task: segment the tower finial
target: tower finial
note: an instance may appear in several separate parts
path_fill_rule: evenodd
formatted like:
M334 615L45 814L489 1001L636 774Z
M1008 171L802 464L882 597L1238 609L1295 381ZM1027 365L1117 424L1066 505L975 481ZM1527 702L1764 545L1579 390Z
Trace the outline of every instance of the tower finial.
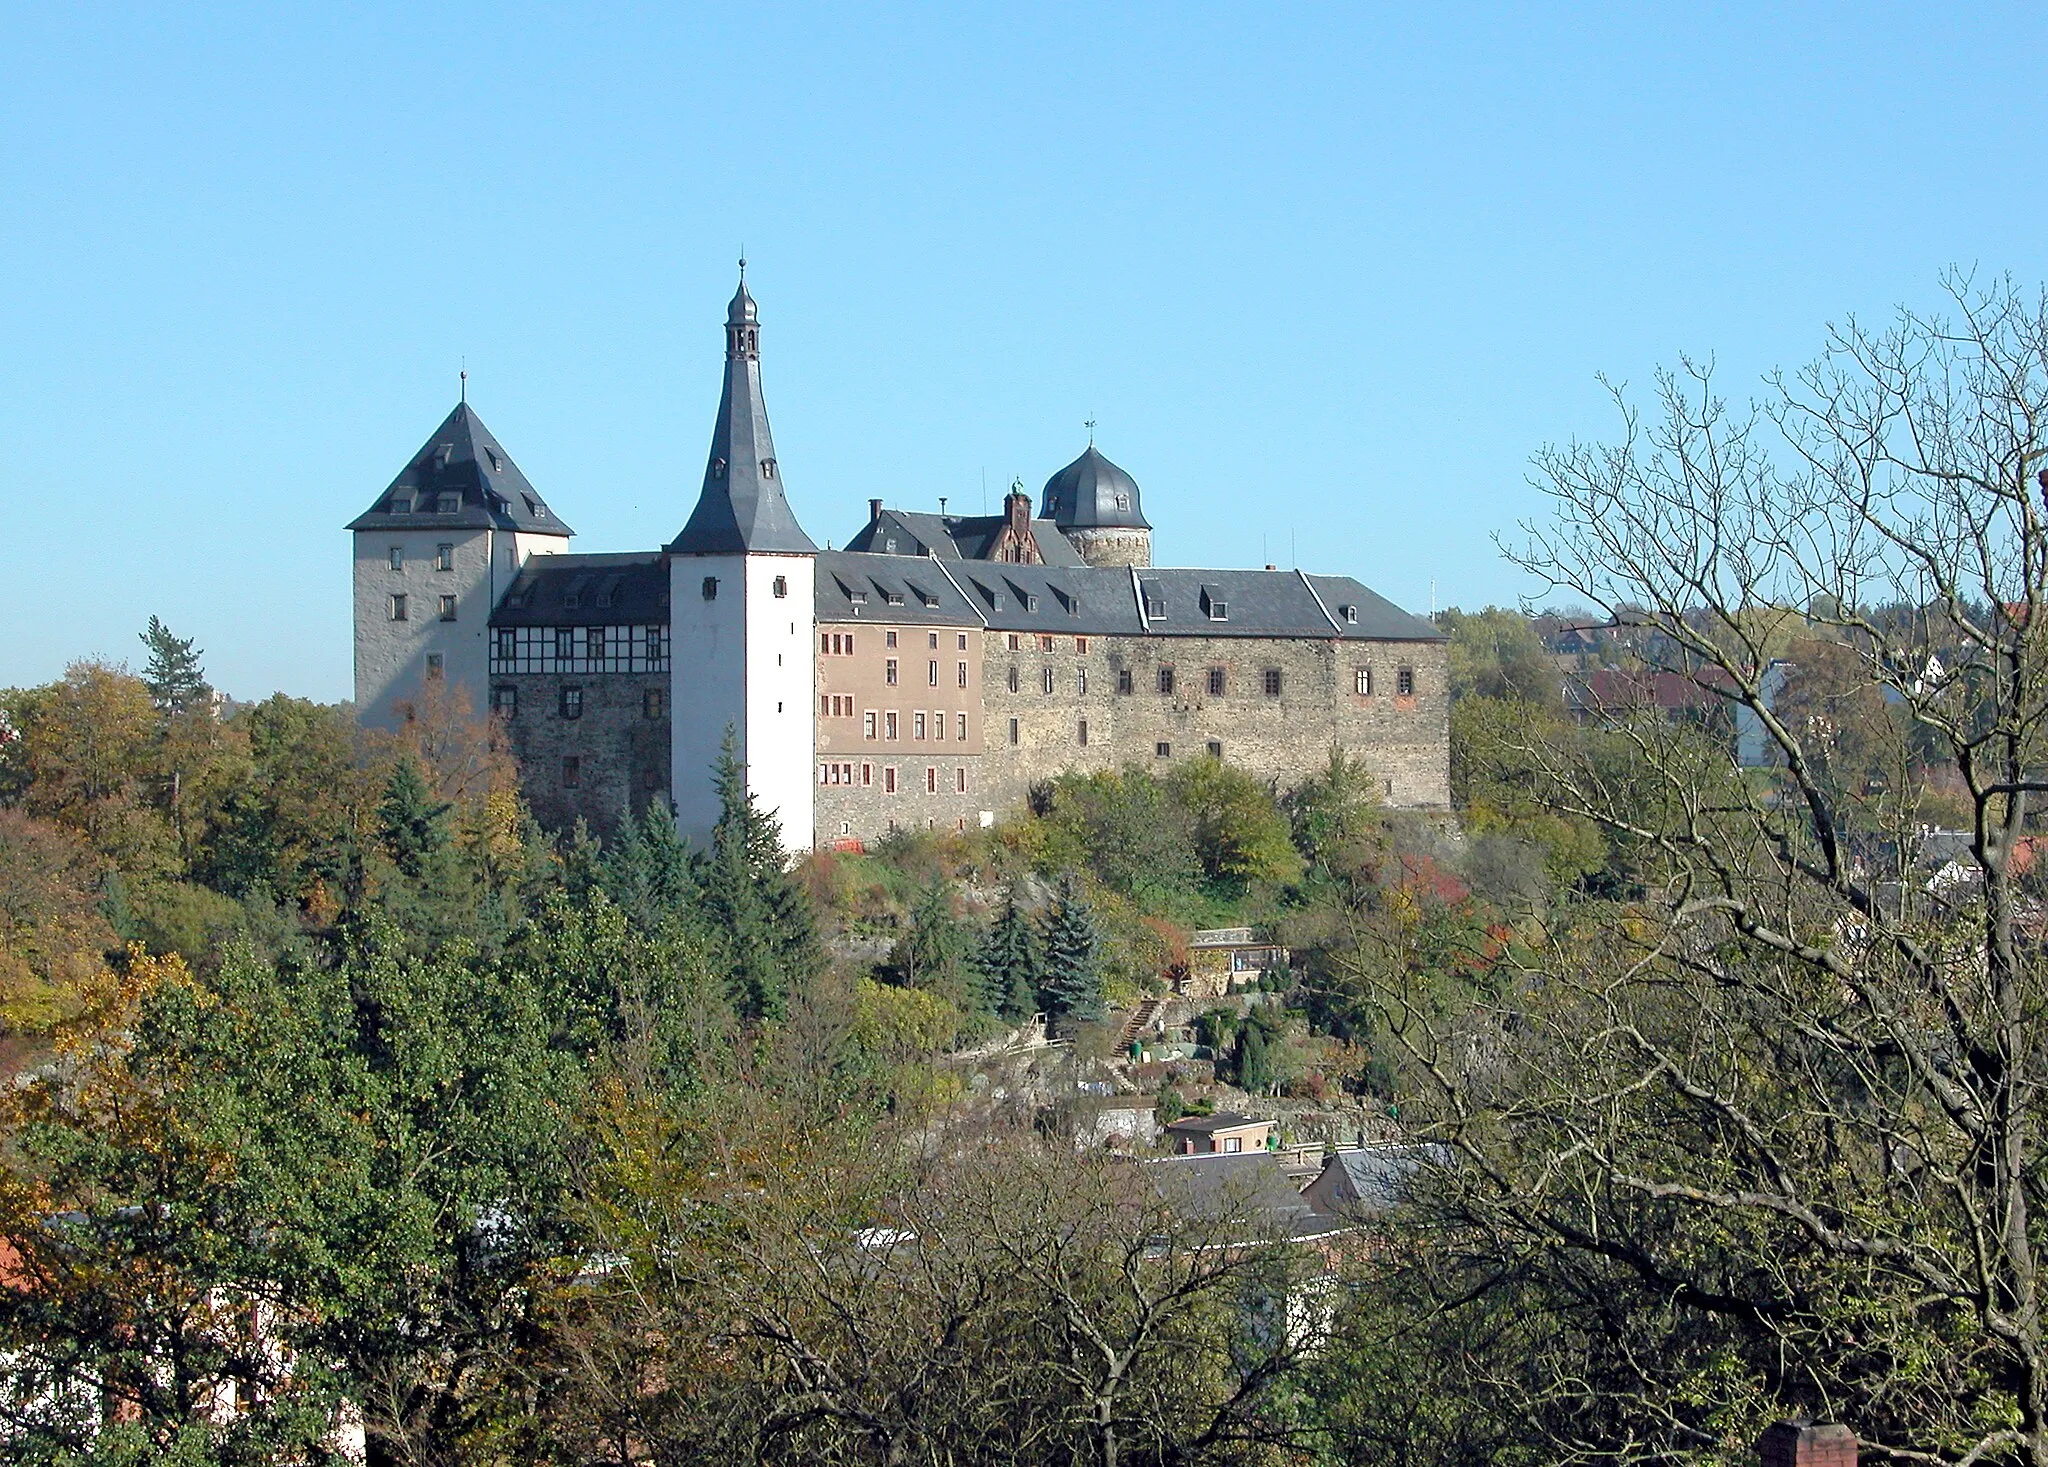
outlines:
M1084 427L1088 430L1089 436L1089 446L1093 447L1095 439L1095 430L1097 425L1096 418L1092 417L1084 422Z
M740 275L740 282L744 284L747 261L744 244L742 244L738 262Z
M466 405L466 386L467 382L466 355L461 358L461 367L459 373L459 382L460 402Z

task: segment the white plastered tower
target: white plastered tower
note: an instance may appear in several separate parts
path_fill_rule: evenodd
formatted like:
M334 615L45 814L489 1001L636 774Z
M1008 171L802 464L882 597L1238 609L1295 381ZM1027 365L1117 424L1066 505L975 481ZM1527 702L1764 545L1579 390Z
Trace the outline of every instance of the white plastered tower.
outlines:
M670 545L672 795L679 829L686 838L706 843L721 812L712 771L728 729L735 738L749 789L761 809L778 820L786 849L810 847L814 829L815 683L815 546L796 521L784 493L760 384L758 312L743 277L728 311L725 382L699 500L686 526Z

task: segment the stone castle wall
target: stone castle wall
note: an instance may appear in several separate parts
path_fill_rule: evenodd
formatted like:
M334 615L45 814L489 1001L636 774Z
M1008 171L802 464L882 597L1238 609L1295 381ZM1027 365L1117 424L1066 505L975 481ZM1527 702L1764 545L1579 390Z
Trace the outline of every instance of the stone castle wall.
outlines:
M1100 567L1125 567L1150 568L1151 562L1150 530L1128 529L1090 529L1074 528L1064 532L1088 565Z
M496 679L493 688L516 688L518 703L506 723L521 770L524 795L537 820L549 830L567 830L580 818L599 836L610 838L627 816L637 816L652 801L668 804L670 782L669 673L585 675L529 674ZM560 695L566 687L582 690L581 717L563 717ZM565 760L576 759L576 784L565 782ZM650 692L658 699L652 717L647 699Z

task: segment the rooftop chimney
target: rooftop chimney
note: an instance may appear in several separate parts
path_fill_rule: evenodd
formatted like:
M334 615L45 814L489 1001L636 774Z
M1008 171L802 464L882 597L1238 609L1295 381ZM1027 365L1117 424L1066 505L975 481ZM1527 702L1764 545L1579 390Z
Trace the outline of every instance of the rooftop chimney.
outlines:
M870 508L870 523L878 520L883 508L883 500L879 498L871 498L869 502Z
M1857 1467L1858 1445L1854 1432L1844 1425L1815 1425L1789 1420L1773 1424L1758 1440L1760 1467Z

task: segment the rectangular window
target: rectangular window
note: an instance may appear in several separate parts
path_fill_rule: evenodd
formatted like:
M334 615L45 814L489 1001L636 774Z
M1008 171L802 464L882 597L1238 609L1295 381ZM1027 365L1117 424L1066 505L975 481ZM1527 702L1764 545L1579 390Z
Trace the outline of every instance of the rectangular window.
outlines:
M402 546L394 545L389 547L388 556L390 568L394 570L402 570L404 565L404 552Z
M969 738L968 728L968 714L960 711L957 715L957 738L963 742Z
M454 547L452 543L443 543L437 545L435 568L439 571L452 571L454 567Z
M585 655L588 661L594 664L603 662L607 656L606 643L606 627L590 627L585 629Z
M957 650L966 650L968 646L968 637L965 632L957 633Z
M897 788L897 770L893 765L884 768L884 789L886 793L895 793Z
M898 738L898 713L892 710L885 713L885 739L893 741Z
M967 772L965 766L958 766L956 770L956 793L963 793L967 792Z
M1163 695L1172 695L1175 690L1175 668L1171 665L1162 665L1158 670L1158 691Z
M914 739L923 740L927 733L927 716L923 711L914 712L912 722Z
M1160 741L1155 744L1155 756L1163 759L1171 757L1171 743L1166 741Z
M1048 635L1041 635L1039 639L1039 650L1044 653L1052 653L1055 649L1055 638Z
M927 773L927 792L936 794L938 786L938 769L934 766L928 766Z
M1282 687L1282 671L1277 668L1266 668L1263 673L1263 678L1265 697L1276 698L1281 695Z
M1075 650L1077 654L1086 655L1089 650L1089 639L1085 636L1076 636L1075 641Z
M863 787L868 787L872 785L873 765L864 762L861 766L861 778L860 782Z
M509 719L515 717L517 712L517 687L508 685L500 685L492 689L492 706L494 711L503 717Z
M1223 756L1223 743L1219 740L1210 740L1207 744L1207 751L1210 757L1221 760Z
M1118 668L1117 673L1117 693L1121 695L1131 695L1134 690L1134 679L1132 670L1128 668Z
M408 620L407 596L403 593L396 593L389 596L388 601L389 620L400 622Z
M446 622L453 622L457 620L457 597L452 594L445 594L438 597L439 620Z
M1372 690L1371 669L1366 667L1361 667L1355 670L1354 677L1355 693L1359 696L1371 696Z
M939 677L940 663L935 660L931 660L928 665L928 685L935 687L939 685Z
M431 653L426 655L426 675L430 678L438 678L442 676L444 667L443 655L438 653Z
M885 637L886 645L889 649L898 647L898 632L891 630L886 632Z
M836 650L835 646L837 639L836 634L824 633L820 636L821 646L821 654L830 655Z
M1077 741L1080 746L1087 746L1089 742L1089 727L1087 719L1083 719L1078 722Z
M1415 676L1413 667L1404 666L1397 669L1397 676L1396 693L1400 696L1413 696L1415 692Z
M1088 692L1088 671L1086 667L1078 667L1076 671L1076 683L1077 695L1085 697Z
M1021 640L1019 635L1015 633L1010 633L1007 640L1008 650L1017 651L1021 649Z
M1227 687L1227 670L1221 666L1211 666L1207 672L1207 685L1209 697L1224 697Z
M556 628L554 632L554 655L557 663L568 663L575 658L575 634L571 628Z
M657 688L643 689L643 717L647 719L660 719L664 714L664 691Z
M411 513L413 508L413 501L406 497L395 497L389 502L388 512L394 515L406 515Z
M788 584L786 576L777 575L772 582L772 595L778 599L786 598L788 594Z
M1007 673L1007 682L1008 690L1012 693L1018 692L1020 687L1020 673L1016 665L1011 665Z
M928 634L928 648L935 651L939 646L939 636L935 631Z
M559 697L559 706L560 716L565 719L579 719L583 709L583 690L579 687L562 687Z
M963 689L968 688L968 662L962 661L957 664L957 685Z
M820 711L822 716L831 716L834 711L836 700L830 695L821 695L820 702Z
M886 660L885 679L887 684L893 686L899 683L899 675L898 660L892 658Z
M1020 724L1018 718L1011 718L1008 722L1008 733L1009 743L1014 746L1020 744Z
M717 577L713 576L702 577L701 588L702 599L708 602L717 599L719 581Z
M871 740L877 738L877 716L875 711L869 710L863 715L863 729L864 737Z
M1041 683L1043 695L1049 695L1053 692L1054 684L1054 669L1049 665L1041 669Z
M1226 1153L1241 1153L1243 1146L1243 1139L1238 1137L1227 1137L1224 1142L1224 1149Z
M452 514L459 513L461 508L461 497L459 493L443 493L438 496L437 512L443 514Z
M495 637L495 659L502 661L514 661L518 655L518 636L515 630L507 628L497 630Z
M580 786L580 757L568 756L562 760L562 785L566 788L576 788Z

